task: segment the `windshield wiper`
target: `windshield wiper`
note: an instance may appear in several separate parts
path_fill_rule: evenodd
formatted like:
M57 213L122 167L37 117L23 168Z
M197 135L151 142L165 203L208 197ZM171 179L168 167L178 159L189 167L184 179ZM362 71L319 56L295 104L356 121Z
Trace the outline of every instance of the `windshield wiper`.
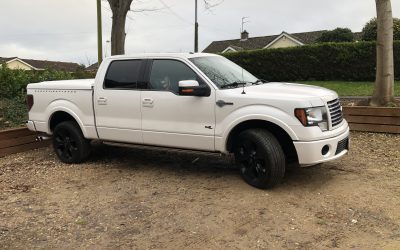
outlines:
M240 85L244 86L248 84L250 82L242 81L236 81L234 82L222 85L220 88L222 89L231 88L236 88L240 86Z
M267 83L269 83L269 82L263 79L257 79L256 81L251 84L256 85Z

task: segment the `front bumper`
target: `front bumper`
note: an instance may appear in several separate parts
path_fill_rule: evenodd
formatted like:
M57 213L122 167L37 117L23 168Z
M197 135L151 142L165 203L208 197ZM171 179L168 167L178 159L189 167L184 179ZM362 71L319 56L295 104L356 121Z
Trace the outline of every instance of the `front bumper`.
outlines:
M300 166L306 166L315 165L321 163L334 160L340 158L345 155L348 151L348 140L346 141L347 138L349 138L349 128L347 128L345 132L335 137L316 141L306 142L298 141L294 143L297 153ZM322 151L325 146L325 152ZM330 149L326 152L327 147Z

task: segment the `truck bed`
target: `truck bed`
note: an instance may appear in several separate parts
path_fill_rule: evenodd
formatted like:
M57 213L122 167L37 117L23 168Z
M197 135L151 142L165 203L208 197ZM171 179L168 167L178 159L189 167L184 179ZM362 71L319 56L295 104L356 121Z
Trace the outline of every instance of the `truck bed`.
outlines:
M86 79L82 80L53 81L29 84L27 88L27 95L34 95L34 104L29 113L29 120L34 122L35 130L49 134L51 134L49 121L51 120L51 116L56 112L66 112L75 118L78 122L86 138L95 139L97 137L94 120L92 96L92 87L94 83L94 79Z
M51 81L47 81L38 83L30 84L29 84L27 88L30 89L52 89L73 90L80 90L91 89L94 84L95 80L96 79L82 79L78 80L71 80Z

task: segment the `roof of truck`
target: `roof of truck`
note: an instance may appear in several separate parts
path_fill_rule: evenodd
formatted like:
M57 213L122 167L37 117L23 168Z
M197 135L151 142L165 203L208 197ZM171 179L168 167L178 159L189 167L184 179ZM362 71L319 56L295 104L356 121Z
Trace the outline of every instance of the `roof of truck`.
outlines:
M211 56L217 56L216 54L204 53L141 53L137 54L133 54L125 55L112 56L108 58L112 60L116 59L135 58L179 58L186 59L198 57Z

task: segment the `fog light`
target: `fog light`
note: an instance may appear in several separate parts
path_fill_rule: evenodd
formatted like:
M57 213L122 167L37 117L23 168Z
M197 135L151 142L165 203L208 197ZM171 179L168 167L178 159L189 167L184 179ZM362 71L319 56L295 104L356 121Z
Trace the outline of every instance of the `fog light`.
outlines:
M329 152L329 147L330 146L326 145L322 148L321 152L323 156L324 154L324 156L328 154Z

